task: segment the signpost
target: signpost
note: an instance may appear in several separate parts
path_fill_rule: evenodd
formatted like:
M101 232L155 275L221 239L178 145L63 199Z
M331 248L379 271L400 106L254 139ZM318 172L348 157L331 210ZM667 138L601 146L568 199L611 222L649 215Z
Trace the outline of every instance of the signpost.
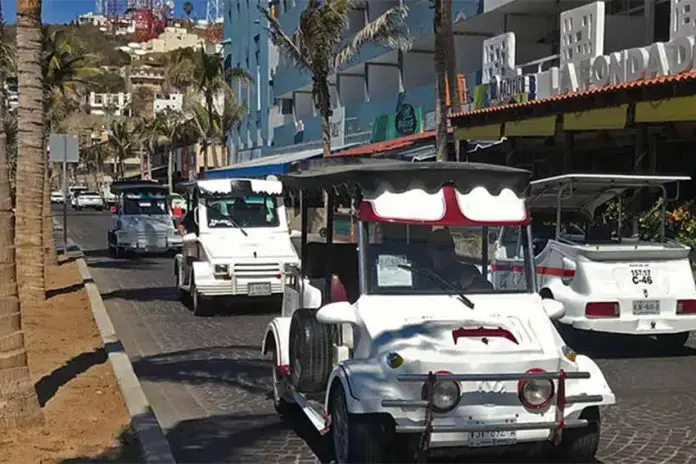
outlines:
M64 199L63 204L63 242L67 252L67 212L68 192L67 163L79 163L79 144L76 136L71 134L51 134L49 140L49 160L53 163L62 163L62 186Z

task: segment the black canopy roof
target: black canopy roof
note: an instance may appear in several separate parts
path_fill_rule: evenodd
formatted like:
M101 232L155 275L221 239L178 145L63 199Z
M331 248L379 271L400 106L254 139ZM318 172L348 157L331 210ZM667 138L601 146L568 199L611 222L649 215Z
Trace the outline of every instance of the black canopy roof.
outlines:
M491 194L496 195L506 187L519 196L525 195L531 176L530 171L509 167L478 163L439 162L427 163L414 163L400 160L365 158L340 158L336 157L305 161L296 165L287 173L281 176L281 180L289 187L298 189L311 190L337 188L343 186L350 188L358 188L364 193L376 192L381 185L388 184L393 192L402 192L414 187L422 188L431 193L438 191L444 184L453 184L460 193L466 193L479 186L486 188Z
M164 193L168 193L168 188L165 186L155 181L139 180L134 180L130 181L126 180L127 181L120 181L112 183L110 189L113 194L140 192Z

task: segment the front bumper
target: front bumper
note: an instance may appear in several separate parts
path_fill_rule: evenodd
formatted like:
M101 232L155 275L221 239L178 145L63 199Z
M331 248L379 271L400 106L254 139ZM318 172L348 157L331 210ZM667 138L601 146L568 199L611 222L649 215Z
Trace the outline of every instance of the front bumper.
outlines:
M180 238L178 240L174 237L168 238L159 238L125 237L120 236L118 240L117 246L125 250L135 253L163 253L174 250L180 250L182 247L182 242Z
M242 296L257 297L249 294L249 284L257 283L262 284L269 283L268 280L253 282L248 279L236 279L232 277L227 279L207 278L209 279L197 279L196 284L196 288L201 295L206 296ZM270 295L261 295L262 296L282 295L283 291L283 286L281 278L270 282Z
M587 420L578 418L579 412L566 417L565 405L602 402L602 395L586 395L566 396L566 381L570 379L590 379L590 372L568 372L561 370L557 372L529 373L477 374L408 374L397 377L400 382L430 383L431 387L439 380L449 380L461 382L505 382L525 380L551 380L556 382L555 398L544 413L536 414L526 414L526 410L520 401L517 409L521 414L511 414L504 418L494 409L486 410L487 405L481 405L481 417L470 416L466 417L436 414L432 406L432 398L423 399L387 399L380 401L383 408L422 408L424 412L422 421L408 418L395 418L397 433L412 434L422 434L421 451L426 452L429 448L450 447L485 447L549 441L559 444L564 430L570 428L581 428L588 425ZM500 409L510 410L509 405Z

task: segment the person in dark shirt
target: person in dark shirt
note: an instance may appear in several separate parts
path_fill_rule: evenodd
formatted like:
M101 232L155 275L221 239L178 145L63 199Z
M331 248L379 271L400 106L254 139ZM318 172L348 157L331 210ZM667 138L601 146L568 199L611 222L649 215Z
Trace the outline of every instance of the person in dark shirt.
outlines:
M181 221L178 226L179 232L182 236L191 233L196 233L197 226L195 222L194 214L193 210L187 212Z
M488 290L492 289L491 283L483 277L483 276L474 265L463 263L457 260L454 241L448 229L439 229L431 231L428 241L427 250L432 266L434 272L444 279L460 287L465 290Z

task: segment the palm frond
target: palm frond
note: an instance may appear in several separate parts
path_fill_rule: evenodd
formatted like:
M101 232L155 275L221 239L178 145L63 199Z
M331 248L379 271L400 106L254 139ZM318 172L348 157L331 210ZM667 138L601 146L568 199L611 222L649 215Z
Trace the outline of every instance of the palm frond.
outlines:
M300 34L293 34L293 37L286 34L279 22L276 20L268 9L258 4L259 10L268 22L268 33L271 40L275 46L279 49L281 53L294 62L296 66L309 70L311 69L311 64L303 53L301 44L302 38Z
M357 55L363 46L369 43L376 43L392 49L397 49L403 51L410 49L412 42L408 28L405 21L408 14L408 7L404 5L399 5L389 9L377 18L364 26L360 31L358 31L352 41L344 46L336 56L334 65L335 69L339 69Z

